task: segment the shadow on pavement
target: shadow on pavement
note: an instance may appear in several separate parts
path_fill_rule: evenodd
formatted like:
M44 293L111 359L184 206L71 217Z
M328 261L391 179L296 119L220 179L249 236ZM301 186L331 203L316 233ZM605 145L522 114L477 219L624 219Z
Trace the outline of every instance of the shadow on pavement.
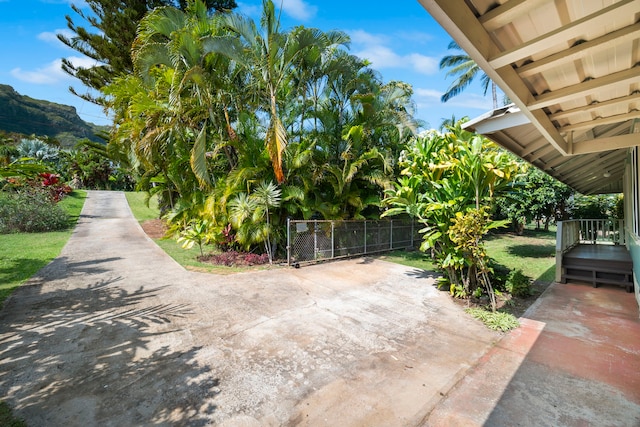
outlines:
M0 396L14 407L15 415L25 419L32 425L142 425L160 424L205 426L216 409L213 399L219 392L219 380L210 372L210 368L199 363L196 357L200 347L194 347L185 351L172 351L172 339L182 331L171 321L191 313L188 305L170 304L140 305L143 300L154 297L158 289L149 291L141 288L131 292L120 287L121 277L92 281L83 287L47 291L37 284L21 287L6 303L0 314Z

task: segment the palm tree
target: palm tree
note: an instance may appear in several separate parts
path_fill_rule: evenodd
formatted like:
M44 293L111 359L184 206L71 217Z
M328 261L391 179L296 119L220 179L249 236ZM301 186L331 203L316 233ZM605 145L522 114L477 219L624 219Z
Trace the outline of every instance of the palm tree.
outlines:
M449 55L442 58L439 64L440 69L449 68L445 76L455 76L456 79L441 97L441 102L446 102L453 97L458 95L472 83L479 74L485 96L490 85L492 90L493 108L497 108L497 93L495 84L466 53L463 54ZM451 41L447 49L463 50L455 41Z
M263 243L270 262L271 264L273 260L273 249L271 237L273 226L270 215L269 208L280 207L282 191L272 182L265 182L263 181L249 194L243 192L236 195L229 203L229 217L237 232L236 238L241 245L248 249L252 244Z
M263 10L259 29L252 20L237 14L229 14L221 17L222 26L234 34L221 36L213 36L202 40L207 51L223 54L239 63L252 74L247 90L257 95L260 107L267 113L269 120L265 136L265 144L271 160L276 179L281 184L285 178L282 163L283 152L287 144L287 133L281 118L282 101L281 94L289 81L295 65L300 65L306 52L310 49L326 43L327 39L320 30L291 31L281 32L279 17L276 17L274 3L270 0L263 0ZM344 37L336 37L331 43L341 43Z

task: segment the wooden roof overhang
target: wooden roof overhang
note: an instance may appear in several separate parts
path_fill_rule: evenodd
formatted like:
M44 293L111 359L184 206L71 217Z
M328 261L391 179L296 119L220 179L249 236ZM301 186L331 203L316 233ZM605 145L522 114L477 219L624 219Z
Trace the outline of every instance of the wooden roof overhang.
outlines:
M514 104L490 112L469 122L465 127L485 135L507 149L582 193L589 194L621 192L627 148L640 145L640 0L418 0L424 7L503 91Z

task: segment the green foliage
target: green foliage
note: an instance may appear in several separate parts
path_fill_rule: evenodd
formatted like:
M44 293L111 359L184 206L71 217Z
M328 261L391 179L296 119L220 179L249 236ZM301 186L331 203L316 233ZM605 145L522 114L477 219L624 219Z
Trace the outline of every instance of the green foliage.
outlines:
M51 170L46 166L39 163L34 163L34 160L30 158L20 158L5 166L0 167L0 178L9 178L32 179L40 174Z
M150 11L161 6L177 6L187 9L187 2L182 0L129 0L125 2L118 0L86 0L87 5L91 10L91 14L72 4L71 7L77 16L75 18L67 15L67 27L74 34L70 38L60 32L57 36L59 40L72 49L96 61L96 65L91 67L76 66L68 59L62 59L62 67L65 72L78 79L89 91L81 95L72 87L71 92L86 100L100 104L104 103L104 99L95 96L92 90L100 90L120 76L132 73L134 69L130 53L140 20ZM228 10L236 7L235 0L207 0L206 4L209 9ZM90 24L88 28L78 25L78 21Z
M69 218L66 212L62 208L52 201L49 192L44 189L37 189L33 189L17 192L0 192L0 234L24 232L30 233L62 230L68 228L69 224Z
M17 418L13 416L12 411L8 404L0 400L0 425L6 427L27 427L26 423L23 419Z
M457 77L447 90L441 97L441 102L446 102L455 96L460 94L474 81L477 76L480 76L480 80L485 96L490 85L492 88L493 104L493 108L498 108L497 102L496 85L490 79L471 58L464 52L460 54L448 55L442 58L439 64L440 69L448 68L446 77L453 76ZM455 41L451 41L448 47L450 49L461 51L463 50Z
M474 292L478 286L484 287L490 299L492 310L496 310L496 301L490 277L489 259L481 239L491 229L506 225L506 221L491 221L485 207L478 209L473 209L464 213L457 212L448 231L450 240L455 246L455 252L450 252L443 263L443 267L448 268L452 267L458 270L462 285L455 283L451 284L454 296L465 297Z
M367 61L348 54L343 48L350 38L341 31L326 32L300 26L290 29L281 28L273 1L263 1L262 19L258 22L234 13L210 15L202 2L193 2L185 11L169 7L158 8L142 18L132 54L133 72L112 79L103 89L115 114L115 127L107 150L130 167L131 174L140 177L138 188L159 196L162 214L177 233L193 219L209 220L214 241L227 247L231 235L246 249L271 252L283 243L285 218L318 218L345 219L379 217L383 192L389 185L402 144L417 131L411 87L401 82L382 83ZM257 200L260 182L277 182L280 200L266 209ZM230 223L234 229L225 231Z
M253 244L264 243L266 252L271 263L273 259L273 255L271 241L271 236L273 232L272 223L270 219L269 210L277 207L281 204L281 190L272 182L261 182L254 190L251 194L239 193L229 204L229 216L231 223L237 231L236 238L239 244L243 246L247 249Z
M491 290L486 255L480 241L490 229L505 225L506 221L496 222L489 219L488 210L492 200L499 195L513 190L513 184L521 172L521 165L508 154L483 138L463 130L459 121L455 126L450 127L447 133L432 131L408 144L399 161L402 174L393 190L388 190L385 201L389 208L385 215L394 215L405 213L415 216L424 224L421 250L432 252L438 265L446 274L451 292L465 298L479 285ZM493 305L495 309L494 291L489 291Z
M519 297L526 297L531 295L531 286L530 279L524 275L521 269L517 269L510 272L507 278L505 286L506 290L514 296Z
M536 222L539 229L542 223L547 231L551 222L568 219L571 212L570 198L574 193L571 188L536 168L528 167L526 173L521 177L517 191L508 193L497 199L496 216L510 219L514 225L515 232L522 233L524 225L532 221Z
M610 218L616 214L620 214L619 209L617 207L619 196L617 195L595 195L587 196L576 194L574 200L574 206L572 216L575 219L605 219Z
M56 257L70 236L71 230L41 233L19 233L2 235L0 239L0 306L13 290ZM87 193L75 191L62 200L57 206L64 208L71 220L69 225L73 225L79 216Z
M83 121L78 115L74 107L36 99L21 95L14 90L11 86L0 84L0 106L2 106L2 115L0 115L0 130L18 133L24 135L36 135L42 138L46 135L58 141L63 149L72 147L81 139L88 138L94 141L102 140L96 135L101 131L108 130L108 126L99 126Z
M76 187L90 189L133 190L133 179L121 169L117 167L117 163L112 160L105 145L87 140L83 140L77 144L73 150L65 152L62 161L67 180L75 182Z
M182 244L183 249L191 249L196 244L199 246L200 256L204 256L203 250L202 248L203 244L207 244L211 239L210 226L209 222L205 220L192 220L189 224L180 234L177 241Z
M503 332L507 332L520 326L519 321L511 314L498 311L490 311L480 308L468 308L464 310L466 312L475 318L483 322L489 329Z
M615 205L611 214L612 219L613 218L620 219L624 219L624 201L623 194L619 194L616 198Z

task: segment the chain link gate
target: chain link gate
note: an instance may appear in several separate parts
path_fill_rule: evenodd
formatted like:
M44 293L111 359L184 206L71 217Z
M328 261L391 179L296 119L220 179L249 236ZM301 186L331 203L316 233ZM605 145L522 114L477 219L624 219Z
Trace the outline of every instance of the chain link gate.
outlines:
M418 232L420 223L412 219L394 219L387 220L287 220L287 261L289 265L376 253L400 249L417 248L422 240Z

